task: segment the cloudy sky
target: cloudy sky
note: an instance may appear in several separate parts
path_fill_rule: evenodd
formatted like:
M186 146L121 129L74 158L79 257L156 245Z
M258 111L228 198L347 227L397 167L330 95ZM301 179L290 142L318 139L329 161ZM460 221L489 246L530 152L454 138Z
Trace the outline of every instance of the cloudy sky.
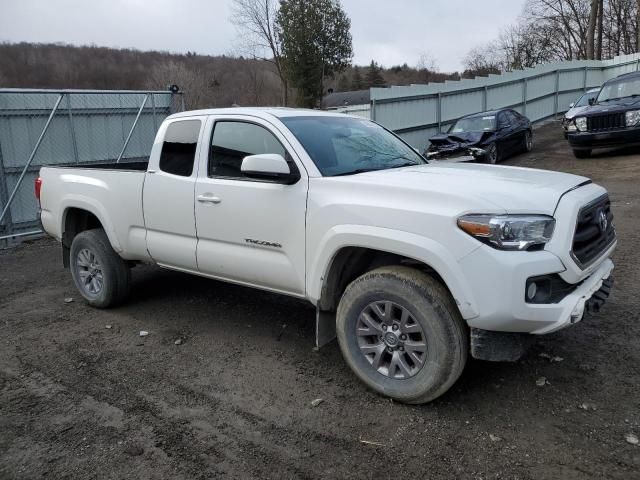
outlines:
M131 47L143 50L165 50L177 52L195 51L204 54L232 54L237 52L237 33L229 21L231 0L0 0L0 41L58 42L118 47ZM372 58L387 67L404 63L415 65L423 53L427 53L444 72L460 69L462 60L469 49L494 38L503 27L515 21L523 8L524 0L342 0L343 7L351 19L356 64L368 64Z

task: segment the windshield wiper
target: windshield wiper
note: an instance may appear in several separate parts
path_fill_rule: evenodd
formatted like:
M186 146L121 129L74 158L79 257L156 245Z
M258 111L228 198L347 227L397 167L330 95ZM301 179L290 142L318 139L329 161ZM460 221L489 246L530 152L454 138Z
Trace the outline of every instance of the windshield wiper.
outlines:
M361 168L357 169L332 175L330 175L334 177L339 176L343 176L355 174L364 173L374 171L383 170L383 168Z

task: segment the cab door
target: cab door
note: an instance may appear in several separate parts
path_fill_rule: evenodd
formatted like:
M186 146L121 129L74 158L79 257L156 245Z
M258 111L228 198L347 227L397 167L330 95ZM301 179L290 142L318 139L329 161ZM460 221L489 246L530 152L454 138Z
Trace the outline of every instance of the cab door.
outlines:
M305 292L305 224L308 183L306 172L287 140L273 124L254 116L221 116L209 118L205 139L208 149L205 162L200 161L200 170L195 189L195 213L198 239L197 246L197 262L200 273L218 278L302 297ZM248 178L240 170L245 156L265 153L282 155L286 159L292 172L297 172L301 175L296 183L289 185L270 180Z
M195 164L199 148L199 138L204 125L203 117L192 117L165 122L158 136L162 141L154 143L150 164L145 179L143 190L143 210L146 229L147 248L154 261L163 266L192 271L197 270L196 253L197 236L194 209L194 191L197 175Z

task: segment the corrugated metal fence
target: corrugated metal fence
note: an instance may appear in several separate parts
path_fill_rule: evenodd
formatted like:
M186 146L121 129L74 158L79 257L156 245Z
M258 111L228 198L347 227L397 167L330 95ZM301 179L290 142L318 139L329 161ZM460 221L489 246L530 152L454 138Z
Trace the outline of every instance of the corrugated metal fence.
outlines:
M631 54L604 61L571 61L541 65L534 68L466 80L396 87L371 89L371 118L397 133L413 146L421 150L428 146L428 140L432 135L445 130L460 117L481 111L500 108L511 108L527 116L535 122L553 117L567 110L570 104L586 89L600 86L603 82L620 74L638 70L640 66L640 54Z
M157 129L164 118L170 114L184 109L182 94L167 92L70 90L40 90L0 89L0 247L19 237L37 234L40 230L37 215L37 204L34 194L34 181L41 165L89 162L125 162L148 157Z

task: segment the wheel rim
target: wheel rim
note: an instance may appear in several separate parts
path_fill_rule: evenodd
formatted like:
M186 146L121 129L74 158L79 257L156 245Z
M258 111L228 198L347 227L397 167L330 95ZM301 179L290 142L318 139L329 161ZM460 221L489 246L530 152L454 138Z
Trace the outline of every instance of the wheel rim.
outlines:
M96 255L90 249L83 249L78 252L76 260L77 271L81 286L85 291L91 295L96 295L100 293L104 285L104 279L101 265Z
M532 136L531 134L527 132L525 137L526 147L527 151L530 151L532 148Z
M394 302L384 300L370 303L361 312L356 323L356 334L360 351L375 370L384 376L395 379L407 379L416 375L424 365L427 355L427 349L426 336L422 327L407 309Z
M491 144L488 148L487 153L487 157L489 161L489 163L494 164L497 162L497 149L495 145L496 144Z

